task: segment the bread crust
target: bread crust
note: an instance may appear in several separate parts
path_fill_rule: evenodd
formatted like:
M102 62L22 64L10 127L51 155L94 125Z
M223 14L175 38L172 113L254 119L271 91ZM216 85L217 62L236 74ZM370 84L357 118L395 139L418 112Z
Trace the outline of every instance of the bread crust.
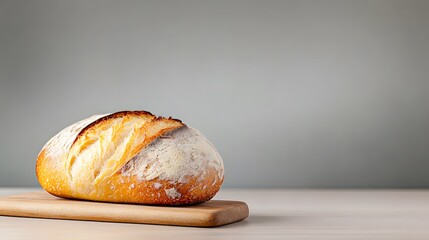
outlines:
M157 117L146 111L123 111L110 114L94 116L71 125L52 138L43 148L39 154L36 164L36 175L41 186L48 192L58 197L81 199L96 201L161 205L182 205L199 203L211 199L219 190L223 182L223 162L213 145L196 130L188 127L179 120L171 118ZM192 143L188 142L187 138L193 138Z

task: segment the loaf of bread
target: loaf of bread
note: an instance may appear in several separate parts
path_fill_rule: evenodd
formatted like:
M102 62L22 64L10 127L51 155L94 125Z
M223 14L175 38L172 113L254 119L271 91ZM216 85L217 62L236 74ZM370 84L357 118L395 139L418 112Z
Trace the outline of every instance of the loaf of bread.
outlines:
M60 197L109 202L163 205L180 205L200 203L211 199L218 191L223 183L224 171L222 159L212 144L197 130L187 126L179 120L171 118L157 117L147 111L124 111L103 115L96 115L75 123L64 129L48 141L39 154L36 165L36 174L40 184L47 192Z

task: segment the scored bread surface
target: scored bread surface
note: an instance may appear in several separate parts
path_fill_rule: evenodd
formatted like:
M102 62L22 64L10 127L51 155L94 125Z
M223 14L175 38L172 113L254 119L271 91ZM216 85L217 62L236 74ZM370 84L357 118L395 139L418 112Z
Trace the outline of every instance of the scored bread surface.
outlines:
M168 205L191 204L206 201L213 197L220 188L223 181L224 172L222 159L212 144L197 130L187 126L177 119L157 117L146 111L125 111L109 114L92 116L69 126L48 141L39 154L36 166L36 173L41 186L51 194L62 197L100 201Z

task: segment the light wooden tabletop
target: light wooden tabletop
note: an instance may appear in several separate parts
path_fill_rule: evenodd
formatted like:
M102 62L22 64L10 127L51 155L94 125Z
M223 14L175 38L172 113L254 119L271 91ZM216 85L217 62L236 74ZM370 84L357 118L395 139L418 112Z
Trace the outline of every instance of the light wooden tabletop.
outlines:
M133 239L184 239L188 240L197 239L408 239L429 239L429 190L298 190L224 189L215 198L219 199L240 200L248 203L250 210L250 215L245 221L217 228L197 228L115 223L38 219L10 217L0 217L0 239L10 240L19 239L45 240L72 239L86 240ZM0 188L0 195L7 195L38 190L39 189L14 189Z

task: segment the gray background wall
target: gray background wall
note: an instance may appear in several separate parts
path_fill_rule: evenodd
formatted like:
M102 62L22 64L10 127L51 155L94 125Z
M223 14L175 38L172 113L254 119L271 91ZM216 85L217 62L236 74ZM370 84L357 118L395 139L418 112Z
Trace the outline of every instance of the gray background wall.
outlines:
M90 115L128 109L143 109L166 116L172 115L199 129L216 145L224 159L227 174L225 186L234 187L429 187L429 1L244 1L240 0L208 1L103 1L99 0L53 1L40 0L32 1L0 0L0 186L38 186L33 170L37 154L46 141L64 127Z

